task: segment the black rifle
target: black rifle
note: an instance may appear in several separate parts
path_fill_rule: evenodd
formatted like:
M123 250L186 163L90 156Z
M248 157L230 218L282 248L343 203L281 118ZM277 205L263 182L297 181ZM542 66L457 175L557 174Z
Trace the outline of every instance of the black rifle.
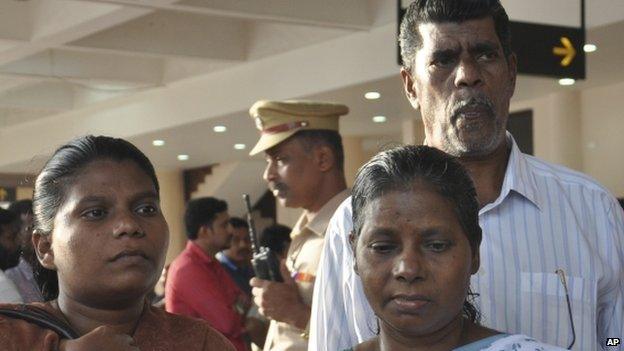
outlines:
M274 252L273 252L268 248L259 245L252 216L252 212L249 195L247 194L243 194L243 198L247 209L247 220L249 228L249 232L253 253L252 264L256 277L261 279L279 282L284 282L280 273L280 264L278 259Z

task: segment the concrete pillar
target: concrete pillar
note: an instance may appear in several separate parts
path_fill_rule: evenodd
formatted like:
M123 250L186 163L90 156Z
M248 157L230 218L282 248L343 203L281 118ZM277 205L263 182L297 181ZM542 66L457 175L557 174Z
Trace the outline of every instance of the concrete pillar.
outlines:
M167 253L166 262L169 263L183 250L186 244L186 238L183 219L185 207L182 171L156 171L160 186L160 199L162 211L168 223L170 235L169 248Z
M402 124L402 142L406 145L422 145L425 138L424 127L420 118L417 119L412 117L408 117L403 119Z
M343 137L343 144L345 159L344 165L345 171L345 175L348 187L352 187L357 171L362 165L368 161L369 155L363 150L362 139L361 137Z

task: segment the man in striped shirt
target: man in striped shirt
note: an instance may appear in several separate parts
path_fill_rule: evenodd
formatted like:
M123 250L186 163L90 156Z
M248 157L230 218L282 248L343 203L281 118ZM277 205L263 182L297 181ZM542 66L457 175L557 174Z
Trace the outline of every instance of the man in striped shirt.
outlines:
M400 70L406 94L414 109L420 109L425 129L426 143L459 158L473 178L481 206L479 217L483 233L481 248L481 269L472 279L472 290L479 295L475 301L482 313L482 325L505 332L526 334L547 343L584 351L606 349L606 338L624 336L623 318L624 312L624 214L612 195L592 179L579 173L521 153L512 136L505 131L511 97L515 89L516 59L511 50L507 15L498 0L477 1L457 0L416 0L408 9L401 26L400 41L404 67ZM350 198L337 209L328 227L314 292L309 350L342 350L374 336L377 328L376 319L364 295L359 278L353 270L354 259L347 238L352 228Z

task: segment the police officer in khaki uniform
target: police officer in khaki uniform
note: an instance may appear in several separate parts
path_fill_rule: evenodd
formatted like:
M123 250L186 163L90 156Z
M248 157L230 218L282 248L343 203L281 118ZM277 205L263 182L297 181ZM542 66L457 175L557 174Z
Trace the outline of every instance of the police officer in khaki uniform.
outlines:
M272 320L263 350L307 350L307 337L315 276L323 246L325 230L331 217L336 209L348 196L343 168L344 160L341 136L338 132L339 117L348 113L348 108L343 105L302 101L263 101L255 102L249 111L262 135L250 155L264 152L267 163L263 178L281 206L304 209L291 234L292 240L286 259L281 268L284 282L280 283L253 278L251 282L255 302L260 308L260 312Z

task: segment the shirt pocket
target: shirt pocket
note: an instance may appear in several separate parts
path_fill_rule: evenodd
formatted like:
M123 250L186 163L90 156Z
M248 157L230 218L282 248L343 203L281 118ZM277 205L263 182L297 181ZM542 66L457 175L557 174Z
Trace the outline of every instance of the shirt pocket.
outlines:
M555 273L535 272L521 272L521 297L524 305L529 308L522 311L526 319L531 321L530 328L531 335L541 341L567 348L573 337L572 330L573 326L576 333L576 339L574 350L591 350L596 346L596 297L597 285L595 281L575 276L566 275L565 280L570 301L569 308L566 298L566 291L559 275ZM574 324L570 321L570 311ZM532 316L526 316L527 312Z

